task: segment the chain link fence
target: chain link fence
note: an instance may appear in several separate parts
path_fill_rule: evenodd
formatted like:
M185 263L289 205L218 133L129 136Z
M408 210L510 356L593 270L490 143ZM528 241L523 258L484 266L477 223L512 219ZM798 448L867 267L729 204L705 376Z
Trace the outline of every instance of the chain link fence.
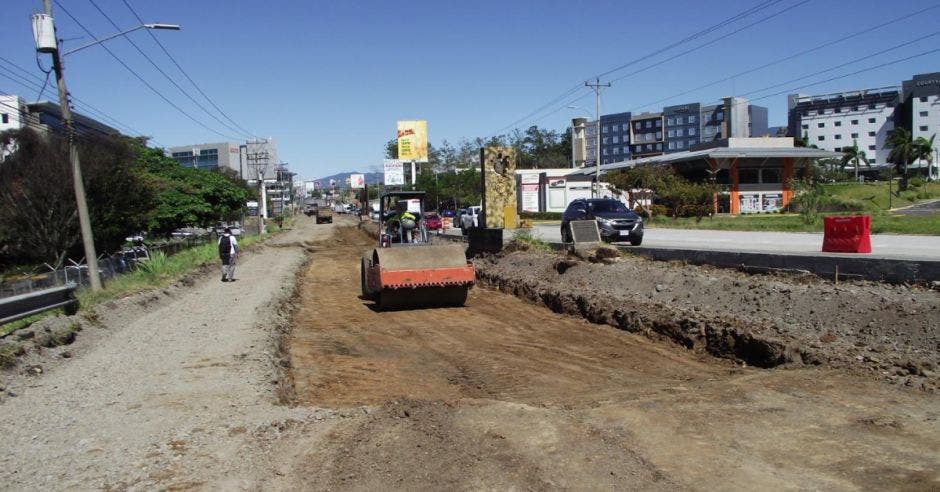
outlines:
M18 267L9 272L16 279L0 282L0 298L8 297L72 283L83 285L89 285L88 266L83 257L77 261L67 258L59 268L46 264L29 269ZM99 274L103 283L121 274L135 270L140 263L148 260L152 253L159 251L171 256L187 249L203 244L216 241L218 236L213 232L208 234L179 237L167 242L146 246L128 248L110 255L102 255L98 257Z

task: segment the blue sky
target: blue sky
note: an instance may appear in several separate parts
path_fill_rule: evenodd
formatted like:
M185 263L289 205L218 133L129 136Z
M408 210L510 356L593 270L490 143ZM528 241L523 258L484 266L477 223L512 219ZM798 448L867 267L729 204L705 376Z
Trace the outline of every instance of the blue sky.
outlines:
M786 124L786 94L760 97L940 48L940 5L932 1L908 0L757 0L641 2L625 1L474 1L348 2L231 0L227 1L126 0L146 22L180 23L182 31L152 31L184 69L228 116L255 135L277 139L280 159L306 179L347 171L367 171L381 164L385 142L394 137L396 119L427 119L431 144L493 134L519 120L516 127L540 126L563 131L571 117L594 114L593 92L582 87L530 118L523 117L594 76L624 65L756 6L766 7L725 27L602 78L615 81L603 94L602 113L650 110L686 102L714 103L722 96L746 94L769 109L771 126ZM99 46L66 57L66 80L73 96L165 146L244 140L244 132L225 128L169 83L124 39L113 39L105 45L169 99L222 136L196 124L151 92ZM0 90L34 100L40 90L10 74L22 68L39 77L28 16L42 8L41 0L19 0L4 7L0 38ZM811 94L896 85L916 73L940 71L940 53L933 53L801 90ZM218 119L229 122L201 97L143 29L128 35L169 75ZM99 38L117 31L88 0L59 0L63 7ZM654 102L854 33L864 33L842 43L660 103ZM58 33L72 47L92 40L57 4L53 5ZM140 24L122 0L94 0L122 29ZM856 60L841 68L764 91L760 89ZM928 7L926 12L886 27L875 26ZM658 62L707 43L704 48L662 63ZM53 80L42 99L56 99ZM882 55L877 51L924 38ZM43 67L49 67L49 56L42 55ZM79 102L78 110L95 116Z

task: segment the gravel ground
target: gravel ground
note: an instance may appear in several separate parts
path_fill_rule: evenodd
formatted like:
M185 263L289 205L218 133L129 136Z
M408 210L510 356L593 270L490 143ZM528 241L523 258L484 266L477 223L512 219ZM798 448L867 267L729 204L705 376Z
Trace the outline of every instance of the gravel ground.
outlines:
M220 283L215 267L161 292L134 296L100 306L91 318L65 320L66 324L82 323L76 342L28 354L18 365L2 374L0 466L0 488L16 490L175 489L199 486L211 489L262 488L274 469L269 460L270 445L284 433L333 417L331 412L312 407L293 408L277 404L277 337L288 316L280 307L293 294L294 280L304 261L304 241L314 233L307 221L300 220L298 227L243 255L234 283Z

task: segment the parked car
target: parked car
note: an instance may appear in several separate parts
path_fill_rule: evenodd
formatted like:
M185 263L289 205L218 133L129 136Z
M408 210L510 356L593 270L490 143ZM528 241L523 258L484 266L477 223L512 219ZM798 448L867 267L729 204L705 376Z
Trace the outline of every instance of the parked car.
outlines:
M628 208L620 201L607 198L603 199L577 199L571 202L563 214L561 225L561 237L564 242L572 242L572 236L570 226L571 220L596 220L602 240L609 242L616 241L629 241L631 245L638 246L643 242L644 226L642 218Z
M452 209L444 209L440 214L444 217L454 217L456 212Z
M472 206L467 208L465 213L460 216L460 226L462 234L466 235L470 229L479 227L480 222L479 218L482 210L482 206Z
M437 213L433 212L425 212L425 225L428 230L440 230L442 227L442 222L441 218Z

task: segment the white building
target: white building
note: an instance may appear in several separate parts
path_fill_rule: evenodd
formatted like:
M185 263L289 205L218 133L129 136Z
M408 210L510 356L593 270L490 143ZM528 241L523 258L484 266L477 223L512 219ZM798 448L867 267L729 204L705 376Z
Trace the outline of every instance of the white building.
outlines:
M865 152L871 167L880 167L887 164L890 150L885 148L885 142L895 127L896 108L899 103L899 90L895 87L888 87L812 96L800 94L792 94L788 96L788 116L790 133L798 138L806 137L808 145L814 145L821 149L838 152L857 143L859 149Z
M922 137L928 140L933 136L940 133L940 72L936 73L914 75L912 79L903 82L904 103L898 117L901 122L910 128L913 140ZM940 144L935 138L934 142L935 150L933 161L934 168L929 173L933 178L938 176L937 168L940 164L940 153L937 149ZM921 165L927 165L923 161Z

